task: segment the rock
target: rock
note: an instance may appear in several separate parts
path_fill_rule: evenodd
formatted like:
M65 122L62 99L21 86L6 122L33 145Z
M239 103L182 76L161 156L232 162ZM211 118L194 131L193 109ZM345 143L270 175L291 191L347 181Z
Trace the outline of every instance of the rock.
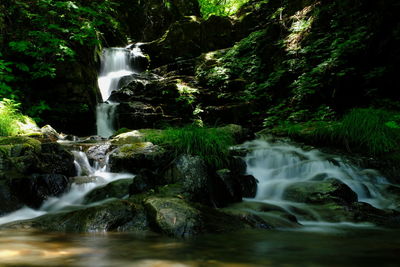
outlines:
M336 179L329 179L322 181L299 182L288 186L285 190L283 196L284 199L302 203L317 204L332 203L336 203L344 205L348 205L352 203L357 201L357 194L350 189L347 185Z
M255 228L267 229L280 228L296 228L301 225L297 222L297 218L283 209L277 206L259 202L247 201L245 202L237 203L223 209L224 211L234 215L238 216L246 223L250 225Z
M109 143L104 143L106 144L102 144L89 147L89 148L86 152L87 157L89 161L93 164L95 162L99 163L101 165L99 166L104 166L106 163L107 153L111 151L112 147L113 146Z
M132 195L139 194L151 190L149 189L154 189L157 185L162 185L164 182L160 177L149 170L144 169L142 170L141 170L139 174L135 176L135 178L129 187L129 194Z
M35 172L39 173L56 174L60 174L64 175L68 177L74 176L76 175L76 171L74 163L74 158L73 154L64 148L64 147L57 143L45 143L41 145L42 152L38 156L39 164L35 167Z
M120 1L119 4L116 8L118 16L118 20L121 21L121 31L125 32L127 36L131 36L136 41L149 41L154 40L162 36L171 24L172 23L181 19L185 16L200 16L200 10L198 0L171 0L166 3L158 0L148 0L146 1ZM110 38L112 42L115 37L111 35Z
M12 191L7 181L1 181L0 179L0 216L1 216L19 209L23 207L23 203L18 199Z
M25 221L11 223L1 226L2 229L33 229L45 231L60 232L93 232L116 231L142 231L147 229L148 227L147 219L141 207L127 201L121 200L113 200L100 205L88 207L78 210L45 215L40 217Z
M123 145L112 152L109 159L110 169L113 172L122 172L124 171L134 173L138 173L142 169L149 169L155 171L167 165L170 160L170 155L162 148L149 142L143 142L131 144Z
M187 237L199 234L204 231L203 228L204 228L200 211L190 206L183 200L175 198L150 198L145 200L144 204L149 217L149 221L155 230L170 236L181 237Z
M73 183L80 185L78 184L83 184L97 182L104 182L105 184L106 180L105 179L99 176L75 176L77 177L71 177L70 180L71 185Z
M42 134L53 142L54 142L61 138L60 137L59 133L53 128L49 125L44 125L40 130Z
M183 191L186 192L190 200L193 201L208 204L212 203L209 189L210 177L209 178L207 167L203 159L198 156L182 155L177 158L171 167L165 172L164 177L167 183L171 184L178 183L182 184Z
M10 183L10 187L13 193L14 194L27 205L34 208L39 208L43 202L50 197L54 197L59 196L69 188L69 182L68 178L63 175L57 174L34 174L29 177L17 179L13 179Z
M146 56L142 55L135 55L134 57L130 57L130 64L133 70L134 70L140 73L141 72L143 72L148 68L149 64L149 60Z
M203 52L213 51L224 48L230 47L234 42L232 32L233 34L233 27L231 19L228 17L226 17L211 15L207 20L201 23L201 40Z
M87 204L89 203L93 203L99 201L105 200L109 198L122 198L129 195L129 187L132 182L133 178L126 178L128 179L123 179L111 182L103 186L98 187L88 193L84 198L84 199L83 203Z
M120 134L116 136L111 139L111 143L115 145L120 145L136 143L144 142L144 134L141 132L137 130L133 130L135 131L131 131L124 133Z

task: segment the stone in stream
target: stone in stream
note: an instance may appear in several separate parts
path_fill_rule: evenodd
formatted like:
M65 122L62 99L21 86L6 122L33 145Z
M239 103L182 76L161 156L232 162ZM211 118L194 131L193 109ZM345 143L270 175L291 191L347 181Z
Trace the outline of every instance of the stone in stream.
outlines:
M84 198L83 203L86 204L104 200L110 198L122 198L129 195L129 187L132 183L132 178L128 178L126 179L122 179L108 183L108 184L98 187L88 193Z
M92 206L77 210L44 215L36 218L24 221L18 221L6 224L0 227L4 229L34 229L46 231L65 232L93 232L116 231L140 231L148 229L147 217L145 215L142 208L130 202L122 200L113 200L96 206Z
M67 177L63 175L59 174L34 174L25 178L13 179L10 183L10 187L13 193L14 194L27 205L34 208L39 208L44 201L50 197L54 197L59 196L65 191L69 188L69 181Z
M301 203L316 204L321 204L334 202L339 204L346 205L353 203L357 201L357 194L350 189L347 185L336 179L331 178L323 181L309 181L294 183L288 186L285 190L283 194L284 199L293 201Z
M138 173L142 169L149 169L154 171L158 169L162 168L167 165L170 160L170 154L161 147L153 144L149 142L142 142L136 143L123 145L118 148L111 153L109 158L110 170L113 172L123 172Z

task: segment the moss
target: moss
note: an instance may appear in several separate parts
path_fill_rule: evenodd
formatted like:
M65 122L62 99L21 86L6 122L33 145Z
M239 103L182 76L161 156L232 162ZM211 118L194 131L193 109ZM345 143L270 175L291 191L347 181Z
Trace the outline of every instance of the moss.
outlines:
M0 140L0 146L3 146L3 150L6 149L8 149L8 146L22 145L27 148L33 148L35 152L40 152L41 150L41 142L32 138L26 137L16 136L18 137L1 137Z
M154 145L149 142L138 142L140 143L136 143L124 145L120 148L120 152L125 153L123 154L131 155L142 151Z
M133 131L127 128L121 128L115 132L113 136L114 137L124 133L126 133L131 131Z

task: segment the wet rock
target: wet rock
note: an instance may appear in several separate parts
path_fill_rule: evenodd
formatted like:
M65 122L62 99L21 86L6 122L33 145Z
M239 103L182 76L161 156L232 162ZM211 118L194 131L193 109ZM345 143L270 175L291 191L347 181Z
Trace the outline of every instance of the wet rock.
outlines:
M39 208L44 201L50 197L54 197L59 196L69 188L69 181L67 177L63 175L57 174L34 174L29 177L17 179L13 179L10 183L10 187L13 193L14 194L27 205L34 208Z
M68 177L75 176L76 172L74 164L74 158L73 154L64 148L64 147L57 143L45 143L41 145L41 152L38 156L38 164L35 168L35 172L39 173L56 174L60 174L64 175Z
M142 169L139 174L135 176L135 178L129 187L129 194L132 195L139 194L151 190L149 189L154 189L157 185L162 185L164 182L159 175L157 175L151 171L150 170Z
M46 231L67 232L93 232L116 231L141 231L147 229L147 219L141 208L130 202L122 200L112 200L97 206L93 206L78 210L53 214L49 214L30 220L10 223L2 226L2 228L11 229L34 229Z
M303 203L320 204L333 202L345 205L350 204L357 201L357 194L350 189L347 185L336 179L326 179L328 180L321 181L299 182L288 186L285 190L283 195L284 199L298 202Z
M97 182L103 182L107 181L103 178L99 176L75 176L77 177L72 177L71 176L70 181L71 185L73 183L80 185L78 184L83 184Z
M182 155L177 158L171 167L165 172L164 177L167 183L171 184L178 183L182 184L183 191L187 193L190 200L193 201L207 204L212 203L209 188L210 179L208 172L207 167L203 159L197 156L186 155Z
M204 227L203 224L200 211L190 206L183 200L175 198L148 198L144 204L149 217L150 225L152 225L155 230L170 236L181 237L186 237L196 235L202 232Z
M108 199L109 198L120 198L120 199L126 196L128 196L129 192L129 186L131 185L133 178L126 178L128 179L123 179L108 183L108 184L96 188L87 194L84 199L83 203L87 204Z
M300 227L300 225L297 221L297 218L283 209L277 206L260 202L246 201L247 202L237 203L223 209L224 211L234 215L238 216L246 223L250 225L255 228L267 229L280 228L284 227L287 228L293 228Z
M112 147L113 146L109 143L105 143L107 144L102 144L89 147L89 148L86 152L87 157L91 163L96 162L97 162L101 165L99 166L104 166L106 163L107 153L111 151Z
M137 143L124 145L118 148L111 153L109 161L111 171L116 172L122 172L124 171L132 173L138 173L142 169L149 169L154 171L167 165L170 160L170 155L162 148L149 142L143 142Z
M115 145L120 145L136 143L144 142L145 137L144 133L141 132L137 130L133 130L125 133L120 134L112 138L111 143Z
M9 183L6 181L1 181L0 179L0 216L1 216L19 209L24 205L16 196L11 189Z
M49 125L44 125L40 130L43 135L47 138L51 140L53 142L57 141L60 137L59 133L53 128Z

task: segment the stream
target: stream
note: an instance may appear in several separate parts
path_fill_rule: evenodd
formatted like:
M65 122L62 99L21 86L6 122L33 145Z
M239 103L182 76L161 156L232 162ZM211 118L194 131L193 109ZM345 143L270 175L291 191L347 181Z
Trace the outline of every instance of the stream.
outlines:
M397 255L400 251L400 231L380 228L370 223L327 222L320 210L316 210L310 205L298 201L288 200L287 189L302 183L307 183L311 186L315 183L334 179L346 185L356 193L358 200L380 209L399 209L390 198L385 195L385 187L391 184L375 170L360 169L340 157L323 153L315 149L306 150L288 143L265 140L254 140L240 146L248 152L244 158L247 165L247 174L253 175L259 182L255 198L243 200L250 202L260 202L279 206L297 218L302 226L294 229L254 230L244 230L226 234L208 234L189 239L173 239L150 233L140 234L105 232L95 232L83 234L46 233L29 230L24 231L4 230L0 231L0 266L7 266L238 266L397 266ZM87 155L79 149L73 149L77 174L69 191L60 196L47 199L38 210L26 207L0 218L0 225L11 222L30 219L50 213L83 208L84 197L94 189L120 179L134 179L135 174L125 173L113 173L109 171L108 156L104 155L104 162L89 162ZM118 104L108 101L111 92L117 88L120 78L136 72L130 67L129 58L141 53L139 48L132 49L133 53L123 48L111 48L104 51L101 71L99 75L99 84L103 102L97 105L97 125L98 135L106 138L114 134L115 112ZM66 146L77 142L64 142Z

